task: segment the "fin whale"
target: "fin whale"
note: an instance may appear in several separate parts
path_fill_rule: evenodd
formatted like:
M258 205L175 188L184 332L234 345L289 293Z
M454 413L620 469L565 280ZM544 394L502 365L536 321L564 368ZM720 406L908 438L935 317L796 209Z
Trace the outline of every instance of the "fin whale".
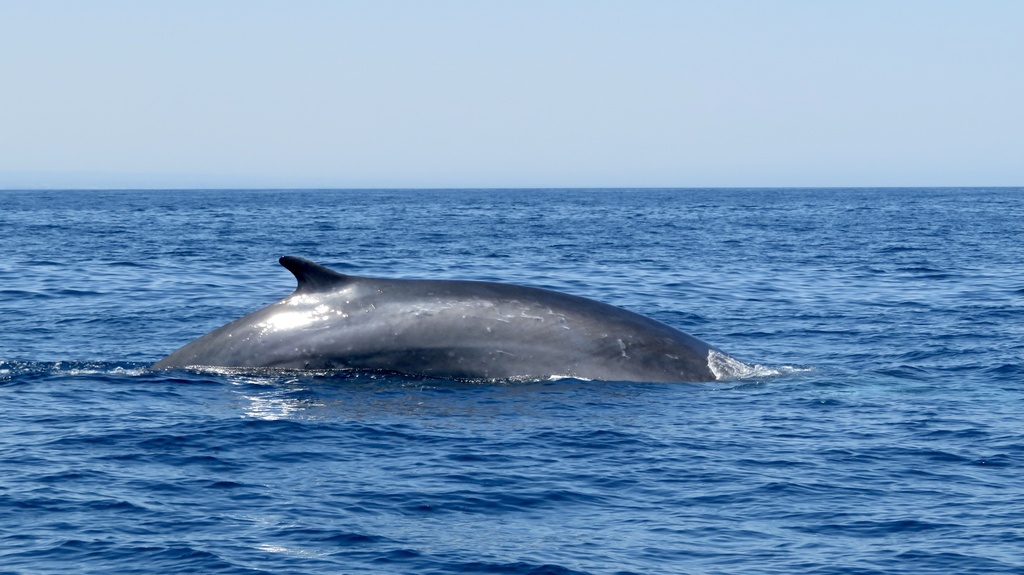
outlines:
M709 344L665 324L615 306L546 289L479 281L385 279L347 275L302 258L286 255L278 261L295 276L298 286L290 296L227 324L195 340L152 365L153 369L217 367L307 369L367 369L452 379L545 379L558 376L597 380L661 382L699 382L716 380L715 357L732 359Z

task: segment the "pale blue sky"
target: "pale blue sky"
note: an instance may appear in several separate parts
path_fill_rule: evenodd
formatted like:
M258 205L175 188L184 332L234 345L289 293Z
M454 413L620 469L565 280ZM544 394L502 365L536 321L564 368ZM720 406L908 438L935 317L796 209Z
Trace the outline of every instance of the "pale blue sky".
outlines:
M595 187L812 186L953 186L1024 185L1024 0L701 1L495 0L455 1L102 1L0 0L0 187Z

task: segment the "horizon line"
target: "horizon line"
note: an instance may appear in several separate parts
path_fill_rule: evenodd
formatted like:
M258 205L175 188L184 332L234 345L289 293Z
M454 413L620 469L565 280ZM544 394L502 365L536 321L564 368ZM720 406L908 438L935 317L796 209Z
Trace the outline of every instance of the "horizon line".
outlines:
M81 187L65 186L28 186L8 187L0 185L0 192L5 191L493 191L514 190L537 191L579 191L590 190L594 191L655 190L737 190L756 189L769 190L792 189L995 189L1024 189L1024 185L973 185L824 185L820 186L806 185L787 186L783 185L735 185L691 186L523 186L373 186L252 186L170 186L166 187L124 186L85 186Z

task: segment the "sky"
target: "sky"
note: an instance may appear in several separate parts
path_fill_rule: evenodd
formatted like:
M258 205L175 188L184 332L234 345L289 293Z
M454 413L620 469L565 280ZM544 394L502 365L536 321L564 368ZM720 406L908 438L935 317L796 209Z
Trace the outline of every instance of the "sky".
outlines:
M120 1L0 0L0 188L178 188L182 187L341 188L995 186L1024 186L1024 2L1017 0L706 0L409 0L230 0Z

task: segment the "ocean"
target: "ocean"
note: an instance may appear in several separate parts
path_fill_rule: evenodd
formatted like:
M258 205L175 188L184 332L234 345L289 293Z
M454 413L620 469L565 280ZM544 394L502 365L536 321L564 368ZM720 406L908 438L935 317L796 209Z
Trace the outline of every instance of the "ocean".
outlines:
M0 573L423 574L739 574L1024 573L1024 188L920 189L345 190L0 191ZM281 255L298 255L350 274L396 278L489 280L555 289L627 308L692 333L753 367L744 376L713 383L664 384L573 380L473 383L371 372L245 373L149 370L151 363L220 325L290 294L296 281L276 260Z

